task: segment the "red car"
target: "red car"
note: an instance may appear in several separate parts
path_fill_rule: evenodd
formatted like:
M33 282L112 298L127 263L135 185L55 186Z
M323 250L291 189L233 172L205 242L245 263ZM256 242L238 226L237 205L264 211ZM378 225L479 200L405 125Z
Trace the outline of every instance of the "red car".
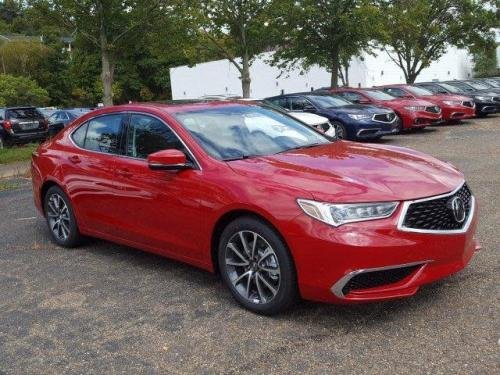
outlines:
M442 116L445 121L458 120L466 119L475 117L475 102L466 96L456 95L437 95L426 89L420 87L409 85L399 84L397 85L389 85L380 87L376 87L391 95L398 98L426 100L433 103L441 108L442 112Z
M171 105L151 104L117 106L96 110L78 119L50 140L41 145L33 155L32 168L34 198L37 208L46 218L51 236L57 244L67 247L76 246L83 235L97 237L176 259L213 272L218 272L236 300L247 308L262 314L277 313L287 308L300 296L306 299L336 303L376 301L413 295L422 285L455 273L467 265L478 246L474 237L477 224L476 202L461 173L450 165L419 152L404 148L328 140L324 135L280 112L254 104L234 102Z
M379 105L392 109L402 119L402 129L423 128L430 125L442 123L442 117L440 108L433 103L423 100L397 98L377 89L370 89L362 88L358 89L352 88L331 89L330 91L339 95L352 102L363 104Z

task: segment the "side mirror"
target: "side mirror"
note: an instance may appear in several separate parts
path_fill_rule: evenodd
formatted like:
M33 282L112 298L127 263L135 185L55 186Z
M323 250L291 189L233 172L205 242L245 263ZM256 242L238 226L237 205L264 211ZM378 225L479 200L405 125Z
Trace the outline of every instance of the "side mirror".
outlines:
M149 155L147 159L148 163L150 169L155 170L167 170L174 171L192 168L192 164L188 162L186 155L182 151L175 149L167 149Z

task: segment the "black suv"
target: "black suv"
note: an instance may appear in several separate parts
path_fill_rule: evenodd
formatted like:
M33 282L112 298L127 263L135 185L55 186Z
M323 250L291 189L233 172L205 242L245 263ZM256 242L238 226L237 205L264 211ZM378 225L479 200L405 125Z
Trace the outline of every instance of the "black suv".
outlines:
M8 108L0 108L0 148L2 148L6 145L25 143L37 141L42 141L46 139L48 134L48 122L40 112L34 107L10 107Z

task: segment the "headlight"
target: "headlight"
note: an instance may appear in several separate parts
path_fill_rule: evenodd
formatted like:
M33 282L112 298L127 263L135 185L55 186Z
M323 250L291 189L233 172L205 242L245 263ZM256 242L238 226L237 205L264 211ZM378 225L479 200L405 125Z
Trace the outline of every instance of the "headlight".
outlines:
M449 106L457 106L462 104L462 101L450 101L447 100L443 101L443 103Z
M412 111L425 111L426 106L405 106L404 108L407 110Z
M493 97L481 96L476 96L475 99L476 100L484 102L491 102L493 101Z
M318 220L336 227L347 223L371 220L389 217L393 214L399 202L358 203L360 204L333 204L314 201L301 199L298 199L297 201L302 210L308 215Z
M372 116L368 114L348 114L348 118L349 117L355 120L359 120L370 119Z

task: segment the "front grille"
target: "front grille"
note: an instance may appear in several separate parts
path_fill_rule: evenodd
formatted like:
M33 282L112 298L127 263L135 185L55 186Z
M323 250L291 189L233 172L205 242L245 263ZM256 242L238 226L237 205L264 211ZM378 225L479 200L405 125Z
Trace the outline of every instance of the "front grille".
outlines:
M388 113L384 114L378 114L374 115L373 120L375 121L387 123L391 123L395 118L396 117L395 113Z
M459 230L463 228L470 214L472 206L472 194L466 183L456 193L444 197L417 202L413 203L409 205L403 222L403 227L413 229L434 231L449 230ZM465 212L465 217L463 221L458 221L455 217L454 212L451 206L451 202L456 197L460 198L464 204Z
M465 101L461 104L463 104L463 106L472 108L474 107L474 103L471 101Z
M436 113L440 113L440 107L438 106L429 106L425 108L426 113L427 112Z
M415 266L410 266L384 270L361 273L351 278L342 289L343 296L354 290L367 289L396 283L406 278L419 268L422 265L413 265Z

